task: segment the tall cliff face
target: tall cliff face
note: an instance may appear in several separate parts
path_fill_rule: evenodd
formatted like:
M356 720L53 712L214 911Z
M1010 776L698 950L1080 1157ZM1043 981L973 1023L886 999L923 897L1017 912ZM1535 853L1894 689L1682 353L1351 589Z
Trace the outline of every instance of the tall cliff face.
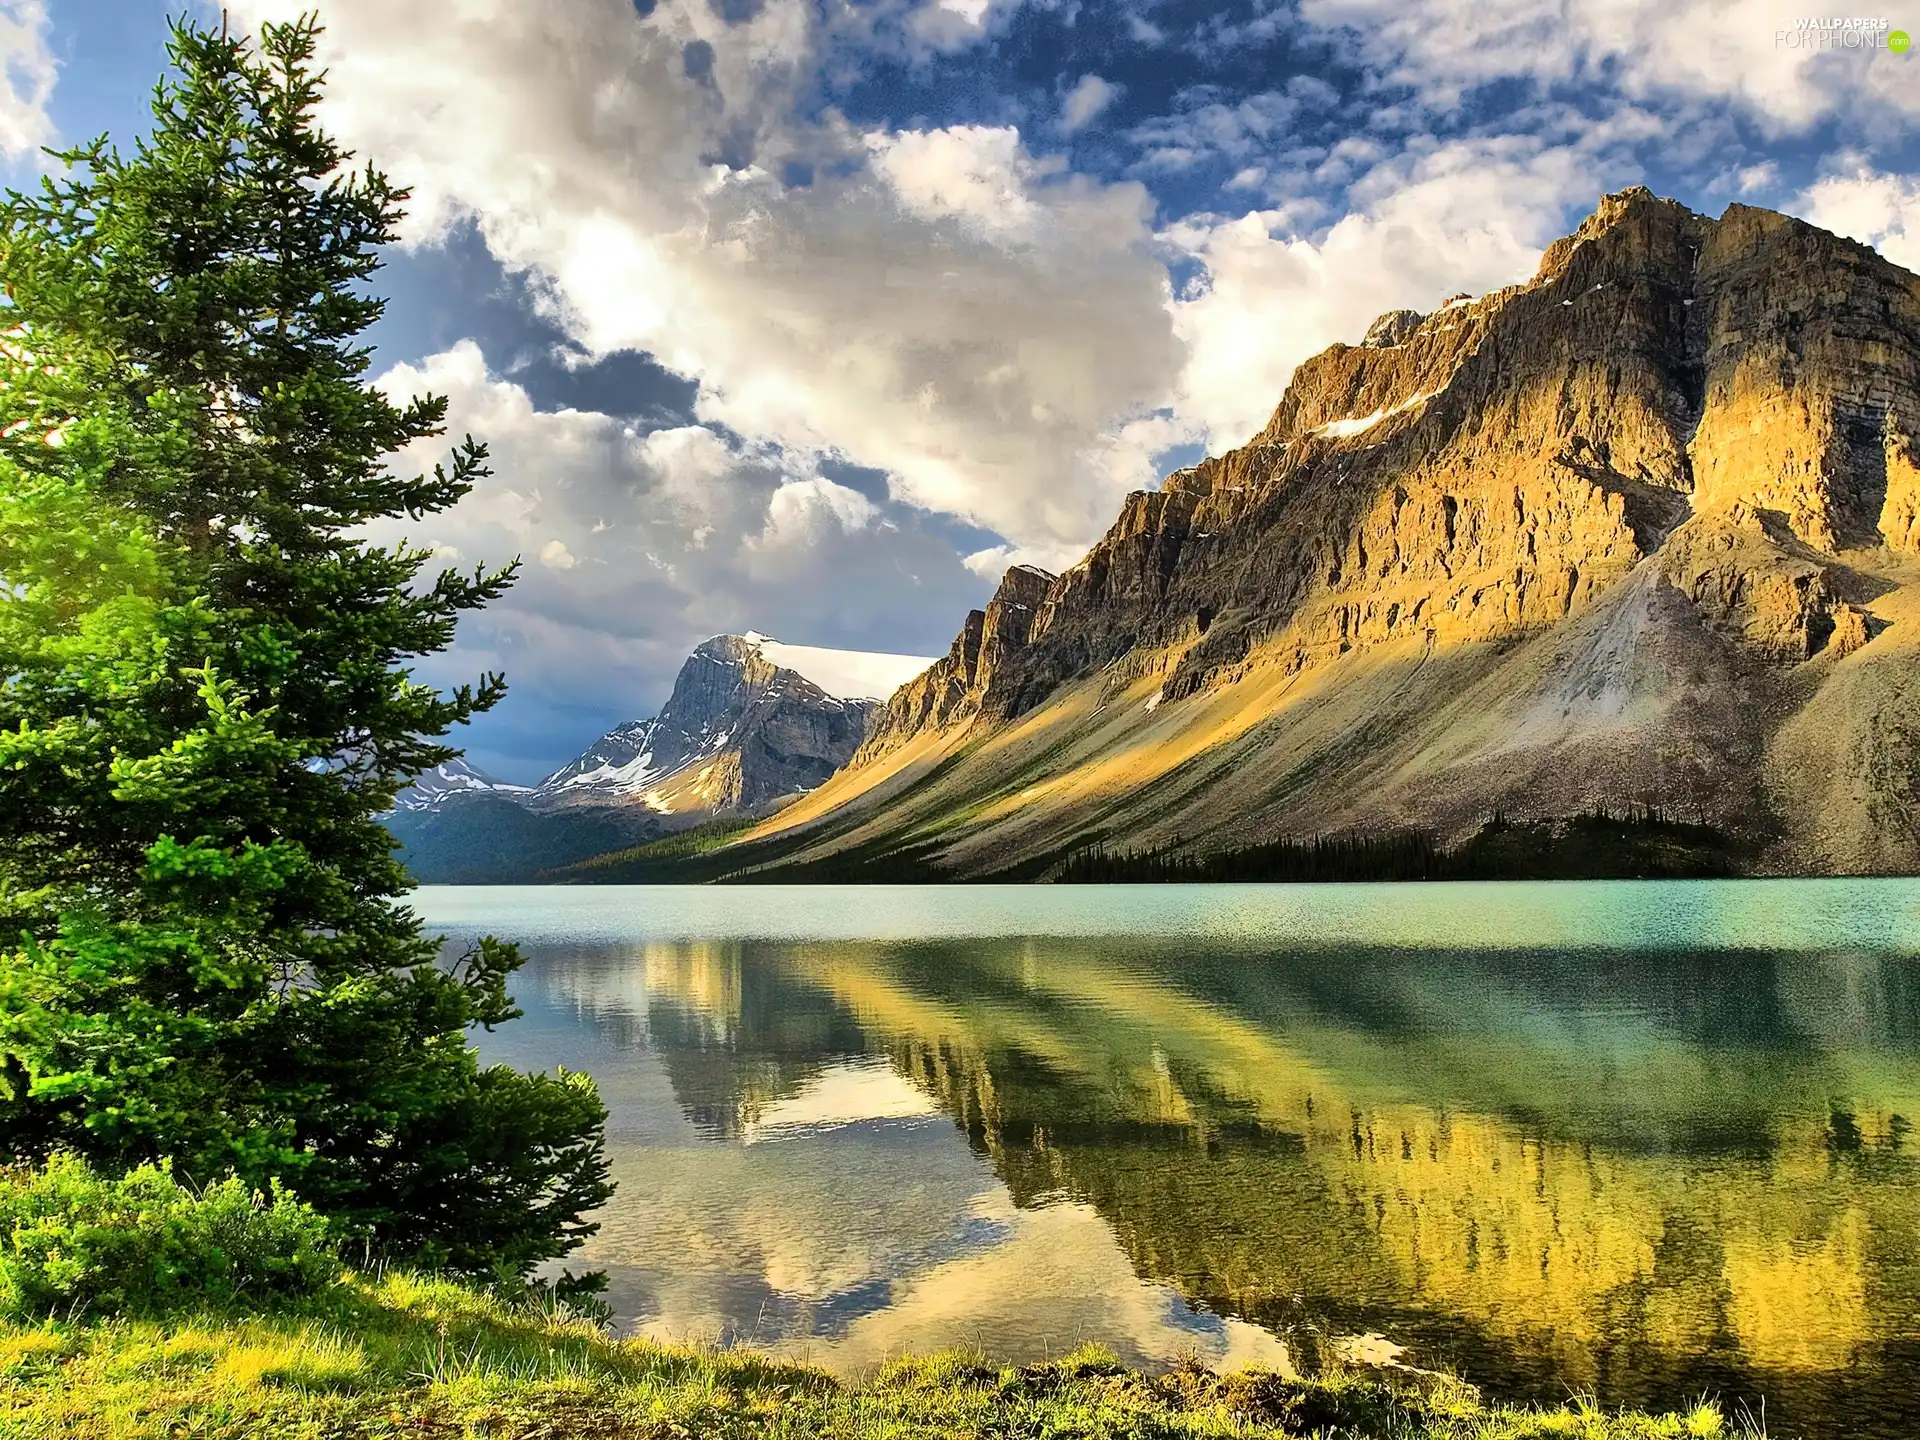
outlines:
M1920 281L1866 248L1773 213L1736 205L1714 221L1639 189L1608 197L1577 232L1549 247L1533 280L1489 295L1381 317L1359 346L1338 345L1302 364L1265 428L1247 444L1129 497L1111 530L1063 576L1013 571L988 610L971 615L949 658L895 697L849 773L785 824L817 823L888 776L887 803L902 814L963 804L973 819L947 832L947 857L964 869L992 850L1017 855L1098 832L1226 845L1316 825L1456 827L1484 812L1640 802L1679 806L1738 831L1786 865L1877 866L1914 861L1913 762L1893 721L1911 556L1920 555ZM1792 716L1856 652L1886 704L1850 723L1883 818L1843 843L1790 815ZM1166 796L1185 790L1109 713L1121 696L1191 767L1229 742L1267 782L1222 824L1224 792L1187 814ZM1004 769L1027 737L1052 760L1030 767L1021 803L983 809L948 765L937 797L915 794L901 754L991 748ZM1353 704L1385 666L1417 669L1350 716L1346 734L1315 737L1306 717ZM1122 773L1158 788L1153 810L1133 806ZM1498 714L1524 742L1516 747L1478 730ZM870 841L890 828L876 811L860 831ZM1464 691L1478 695L1479 718L1456 712Z
M1916 545L1915 423L1920 423L1920 303L1911 277L1867 250L1776 214L1736 206L1715 223L1642 190L1608 198L1578 233L1553 245L1531 284L1448 304L1427 318L1396 311L1360 347L1337 346L1303 364L1267 426L1248 446L1169 477L1161 491L1136 493L1090 555L1048 589L1017 663L1001 662L977 709L1004 718L1026 709L1062 680L1114 661L1167 671L1166 700L1222 678L1261 641L1287 631L1297 667L1408 633L1442 642L1485 638L1556 622L1655 552L1689 516L1699 529L1775 531L1828 554L1845 542ZM1676 584L1786 657L1804 658L1824 640L1835 596L1788 561L1749 595L1702 557L1698 534L1676 550Z
M897 692L875 718L870 734L855 763L882 754L926 730L945 728L970 722L982 714L991 694L999 701L1007 667L1032 641L1056 576L1024 564L1008 570L986 609L971 611L947 655ZM1008 708L1002 701L997 708L1001 714Z

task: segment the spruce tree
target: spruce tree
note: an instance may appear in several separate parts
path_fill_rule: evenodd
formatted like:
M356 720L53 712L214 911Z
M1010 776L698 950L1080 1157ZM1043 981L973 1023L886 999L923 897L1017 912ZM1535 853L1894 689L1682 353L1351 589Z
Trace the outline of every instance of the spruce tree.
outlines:
M410 884L378 819L411 776L458 753L443 738L504 693L497 674L447 693L416 680L408 665L451 644L458 618L500 595L514 568L430 575L428 550L370 542L369 522L445 510L487 474L485 448L468 438L429 476L397 478L390 458L445 426L443 397L394 404L369 382L365 334L383 309L368 287L408 198L371 167L358 172L316 121L315 22L263 27L258 43L184 23L175 27L150 135L125 156L103 138L57 157L67 169L0 206L0 1126L0 1155L33 1159L64 1148L119 1166L165 1155L194 1178L279 1179L387 1252L469 1272L523 1272L591 1233L581 1216L608 1196L599 1096L587 1077L480 1068L465 1032L514 1017L506 982L522 957L490 939L448 966L402 899Z

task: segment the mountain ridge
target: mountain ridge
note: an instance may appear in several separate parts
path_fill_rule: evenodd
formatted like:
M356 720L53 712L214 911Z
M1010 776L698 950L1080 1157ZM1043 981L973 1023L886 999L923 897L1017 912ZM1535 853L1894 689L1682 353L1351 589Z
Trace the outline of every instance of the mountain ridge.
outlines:
M784 863L910 852L956 878L1042 861L1088 843L1176 845L1201 854L1312 834L1418 828L1453 842L1496 812L1549 817L1638 805L1680 814L1721 831L1757 873L1920 869L1917 659L1920 653L1920 281L1868 249L1779 214L1736 204L1713 221L1639 187L1606 197L1576 232L1548 247L1532 280L1420 314L1387 312L1357 345L1334 345L1301 365L1258 436L1127 498L1107 535L1062 575L1010 570L988 607L969 615L946 658L893 695L849 768L739 841L741 858L777 839Z

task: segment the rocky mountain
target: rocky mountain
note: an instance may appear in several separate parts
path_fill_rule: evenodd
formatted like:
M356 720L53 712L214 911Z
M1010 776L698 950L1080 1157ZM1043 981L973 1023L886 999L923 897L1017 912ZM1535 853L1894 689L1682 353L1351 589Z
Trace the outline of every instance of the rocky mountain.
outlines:
M603 852L638 845L716 816L749 815L819 785L848 761L862 742L879 700L828 695L819 685L761 653L767 637L753 634L715 636L691 652L658 716L617 726L534 788L504 784L457 760L424 775L399 797L389 822L415 875L424 882L477 883L527 879Z
M395 809L402 812L414 812L434 809L451 797L492 794L504 797L531 795L530 788L497 780L459 757L417 777L411 785L396 797Z
M1737 204L1711 219L1638 188L1607 197L1577 232L1551 245L1530 282L1380 318L1358 345L1336 345L1302 365L1258 436L1127 499L1110 531L1064 575L1016 567L932 669L894 694L848 769L741 840L741 863L794 865L908 858L931 873L1055 875L1076 848L1123 845L1200 858L1293 839L1418 832L1458 845L1497 815L1550 834L1582 814L1655 810L1711 840L1727 868L1758 873L1914 872L1920 857L1920 280L1866 248L1782 215Z
M738 813L816 787L847 762L862 741L878 700L834 697L796 671L776 665L760 651L764 636L716 636L695 649L680 671L668 701L655 718L619 726L539 785L529 801L536 808L617 803L641 803L663 815Z

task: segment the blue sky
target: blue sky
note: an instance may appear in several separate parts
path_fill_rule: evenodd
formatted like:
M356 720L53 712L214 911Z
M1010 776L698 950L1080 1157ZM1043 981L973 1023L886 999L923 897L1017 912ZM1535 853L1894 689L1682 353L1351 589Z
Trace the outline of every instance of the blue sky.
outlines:
M383 384L449 393L455 423L494 444L497 474L456 512L408 532L464 562L522 555L526 580L426 673L446 680L503 665L515 690L468 738L477 761L514 779L535 779L610 725L657 708L684 653L709 633L754 628L799 645L933 655L1010 562L1068 565L1105 526L1125 492L1254 433L1302 357L1360 334L1375 314L1517 281L1605 192L1640 182L1709 214L1740 201L1796 212L1920 266L1916 55L1803 40L1793 5L1752 0L1236 0L546 0L469 0L433 6L329 0L327 124L417 192L407 236L383 277L393 304L376 337ZM175 7L138 0L0 0L8 80L0 136L12 182L32 179L34 143L137 131ZM294 14L306 0L240 0L227 8L241 26Z

